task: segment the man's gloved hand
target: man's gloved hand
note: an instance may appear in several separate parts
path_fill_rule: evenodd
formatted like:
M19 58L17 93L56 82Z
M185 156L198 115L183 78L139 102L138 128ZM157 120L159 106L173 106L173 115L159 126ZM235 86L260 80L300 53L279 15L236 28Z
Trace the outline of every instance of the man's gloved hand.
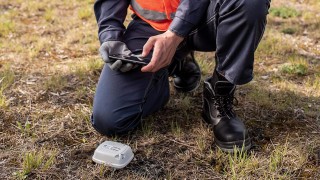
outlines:
M120 60L114 61L116 62L111 62L109 55L114 55L118 54L131 56L130 55L133 53L127 48L126 44L120 41L105 41L100 47L99 51L102 58L105 63L113 70L120 70L121 72L125 72L129 71L138 66L136 66L131 63L127 63L123 62Z

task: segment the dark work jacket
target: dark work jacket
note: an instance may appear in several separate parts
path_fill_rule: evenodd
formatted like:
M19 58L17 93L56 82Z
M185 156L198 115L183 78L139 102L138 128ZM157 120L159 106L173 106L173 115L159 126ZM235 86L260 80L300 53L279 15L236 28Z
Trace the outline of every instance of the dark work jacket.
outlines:
M127 14L127 10L131 0L97 0L94 5L94 11L99 28L98 32L100 43L110 40L122 40L122 36L125 30L125 26L123 24ZM174 18L170 25L169 29L174 32L178 35L184 37L188 35L200 22L207 10L210 0L181 0L181 1ZM158 2L161 3L161 0Z

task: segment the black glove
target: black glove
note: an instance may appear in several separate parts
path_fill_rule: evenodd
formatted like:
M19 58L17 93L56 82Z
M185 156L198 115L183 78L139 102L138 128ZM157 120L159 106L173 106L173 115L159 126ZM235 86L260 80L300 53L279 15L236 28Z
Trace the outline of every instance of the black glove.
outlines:
M134 65L131 63L125 63L120 60L114 61L116 62L111 62L109 55L114 55L118 54L130 56L133 53L127 48L126 44L120 41L105 41L101 46L99 50L101 56L104 62L113 70L119 70L122 72L127 72L139 66Z

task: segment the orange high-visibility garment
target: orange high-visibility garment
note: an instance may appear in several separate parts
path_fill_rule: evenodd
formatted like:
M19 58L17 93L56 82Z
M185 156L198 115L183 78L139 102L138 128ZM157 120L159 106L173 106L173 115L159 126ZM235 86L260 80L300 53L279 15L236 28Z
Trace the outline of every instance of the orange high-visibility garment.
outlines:
M173 19L178 6L180 2L180 0L131 0L131 6L130 8L135 14L148 23L154 28L157 30L162 31L166 31L169 27L169 26Z

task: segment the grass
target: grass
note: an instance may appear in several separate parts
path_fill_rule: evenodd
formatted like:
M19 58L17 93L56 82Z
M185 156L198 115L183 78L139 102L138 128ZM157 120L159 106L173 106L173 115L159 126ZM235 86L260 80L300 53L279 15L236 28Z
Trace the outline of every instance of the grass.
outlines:
M198 63L201 68L202 74L204 75L211 74L212 72L213 67L214 69L215 63L213 54L204 53L198 52L194 53L196 54L196 59ZM202 78L204 78L203 76Z
M241 174L242 176L245 170L245 166L249 163L251 164L252 162L247 157L247 152L246 152L242 149L238 150L235 146L233 154L228 154L229 163L229 167L228 171L232 172L231 173L231 179L239 179L239 175Z
M29 1L15 0L0 2L0 114L0 178L5 179L182 179L320 179L319 170L320 97L319 28L319 21L317 17L320 11L319 0L311 0L306 3L280 0L272 2L267 29L255 55L255 79L249 84L238 87L236 96L239 103L234 109L247 126L253 142L253 149L248 152L224 153L214 145L211 128L202 121L202 85L195 92L183 94L177 92L171 87L171 99L162 110L146 118L138 129L126 136L103 137L91 125L92 102L103 63L98 54L99 43L97 36L97 27L92 10L93 0L48 1ZM133 150L136 158L123 170L115 170L105 166L92 163L91 159L95 148L104 140L109 140L129 144ZM202 70L202 79L210 76L215 65L213 53L196 52L196 58ZM130 20L129 15L125 24Z
M103 63L100 59L96 59L97 58L93 59L87 59L83 62L78 64L70 64L70 70L73 71L77 78L80 78L78 79L83 80L88 77L87 76L88 73L97 73L103 67Z
M52 76L45 82L45 85L44 85L47 90L56 91L62 91L63 89L67 84L67 77L66 77L62 75L57 74Z
M292 74L299 75L299 76L306 75L306 74L308 70L307 66L306 66L303 64L284 64L286 65L282 66L281 71L288 74Z
M7 99L4 93L4 91L10 87L13 84L14 80L14 73L10 67L10 65L8 64L3 66L0 70L0 107L3 108L7 107Z
M288 34L292 35L296 33L297 31L297 29L289 27L288 28L282 29L281 32L285 33L283 34Z
M55 18L54 15L54 10L52 9L46 9L44 16L45 20L48 22L53 22Z
M177 121L172 121L171 124L171 131L176 137L180 137L182 132L180 125Z
M289 56L288 58L288 62L282 65L281 70L282 73L286 74L302 76L306 75L308 72L309 64L307 59L303 57L299 56Z
M149 118L145 120L142 122L141 128L142 132L145 137L151 137L153 132L152 128L152 124L153 120L152 118Z
M196 143L200 153L205 153L206 147L207 147L207 143L206 140L205 140L201 137L199 137L196 141Z
M297 151L293 151L289 148L289 144L286 143L282 145L278 145L270 146L273 150L270 151L270 154L262 157L256 152L244 152L243 150L235 148L234 152L226 154L221 152L220 149L217 153L220 158L227 162L224 166L224 171L228 178L229 179L247 179L248 175L254 176L260 173L260 178L265 179L289 179L294 178L294 174L305 164L308 156L308 154L299 154L306 151L306 149L300 149ZM291 158L295 159L293 162ZM222 163L221 161L217 163Z
M30 36L35 39L32 40L31 46L29 51L28 51L30 59L36 59L41 55L49 55L46 53L50 52L50 48L51 44L52 43L48 42L47 38L39 38Z
M3 21L1 22L0 31L0 37L4 37L8 35L9 33L13 33L15 29L15 23L13 22L7 21Z
M17 121L16 123L17 125L16 124L17 129L21 132L22 135L28 136L32 136L34 135L32 130L32 126L31 122L27 121L24 123L24 125L20 122Z
M272 16L279 17L285 19L291 18L295 18L301 15L302 14L295 9L290 7L274 7L276 8L272 8L270 9L270 13Z
M34 151L26 153L23 159L22 164L22 170L18 172L15 173L16 177L19 179L26 179L31 172L37 170L43 171L45 172L46 171L54 164L56 155L54 153L48 154L43 150L42 150L38 152Z
M92 9L93 8L89 8L85 7L87 8L81 8L78 12L78 17L83 20L87 20L91 17L93 16Z
M267 29L264 38L260 44L257 50L257 53L258 57L261 56L269 56L273 58L278 58L274 60L276 60L280 58L286 58L286 55L291 54L295 54L297 50L295 49L293 45L291 45L291 41L283 36L281 32L273 30L274 29ZM263 55L260 54L260 52L263 54Z
M0 71L0 79L1 77L0 84L0 91L3 91L8 88L13 84L15 76L14 73L9 64L3 65L0 64L1 65L0 68L1 68Z

